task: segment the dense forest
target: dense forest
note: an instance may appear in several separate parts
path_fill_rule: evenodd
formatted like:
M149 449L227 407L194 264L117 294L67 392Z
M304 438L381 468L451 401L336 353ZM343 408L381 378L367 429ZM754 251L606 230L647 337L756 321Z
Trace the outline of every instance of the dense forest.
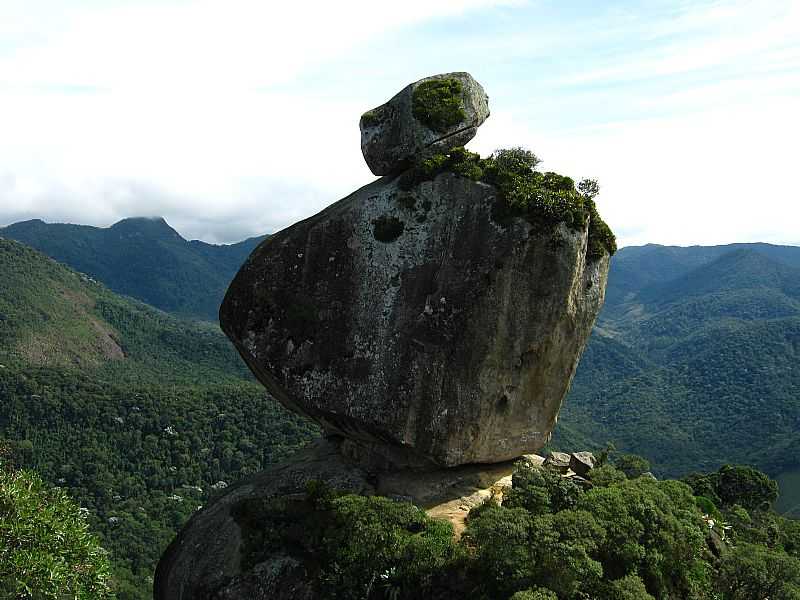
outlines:
M777 484L753 468L726 466L713 473L688 477L685 481L659 480L640 469L647 461L628 454L594 468L581 484L553 470L519 461L513 474L513 486L499 504L491 500L469 511L463 537L455 541L451 523L433 519L411 504L386 498L342 494L312 481L304 500L279 498L246 501L235 507L234 516L243 531L242 554L245 569L259 566L282 574L281 585L292 586L299 596L341 600L444 600L461 597L479 600L648 600L674 598L697 600L788 600L800 597L800 522L780 517L769 508L777 495Z
M11 450L17 467L34 469L47 483L63 489L88 512L88 522L110 554L115 589L120 599L149 598L154 564L189 515L226 484L281 459L318 433L315 428L268 399L222 334L212 327L180 321L138 302L118 297L106 288L20 244L0 239L0 314L0 438Z
M800 439L796 434L800 420L800 400L797 395L800 372L800 248L762 244L733 244L724 246L679 248L654 245L623 248L612 257L606 301L561 413L553 445L565 449L602 447L611 439L621 448L649 457L657 474L679 476L695 469L711 470L728 462L750 463L790 483L800 478ZM216 310L228 281L261 237L224 247L186 241L161 219L127 219L107 229L29 221L0 229L0 236L19 239L122 292L169 311L216 321ZM800 505L800 483L795 503Z
M43 477L43 485L61 489L86 511L86 522L109 551L110 585L123 600L148 598L154 562L189 515L227 484L286 456L319 432L269 399L214 324L179 319L131 298L119 297L89 275L73 271L18 243L0 239L0 441L9 447L16 468L36 470L15 477ZM762 245L706 248L624 247L613 259L606 303L563 409L552 447L601 449L612 439L619 449L645 455L657 476L681 477L692 471L712 472L725 463L752 464L789 482L800 467L800 398L800 249ZM364 499L339 499L337 505L352 505L341 519L372 518L364 527L389 526L395 536L429 531L442 555L426 554L424 559L454 575L448 582L479 597L550 598L590 593L585 589L563 590L515 562L537 558L536 548L494 537L529 540L535 520L553 513L546 527L579 518L552 507L541 514L526 504L487 509L484 530L480 510L470 517L470 528L459 545L444 544L440 525L428 525L419 511ZM652 491L655 503L680 502L678 521L689 528L687 501L731 525L739 543L726 563L708 557L690 567L706 574L691 584L721 593L720 573L760 570L763 564L778 564L792 572L797 555L795 526L763 507L728 501L698 477L688 479L693 491L662 481L655 487L637 477L626 483L609 470L611 482L600 479L581 498L598 495L601 488L623 486L614 492L643 500ZM641 564L634 575L594 578L593 597L648 598L663 593ZM381 580L386 597L402 598L407 585L428 586L397 567ZM600 540L584 551L590 573L608 572ZM605 541L611 529L583 500L580 519L591 513L595 524L585 530ZM483 563L519 578L513 591L480 570ZM514 555L494 557L484 540L491 540ZM551 549L570 558L574 541ZM139 235L136 220L125 224L134 239ZM775 597L795 597L790 578L787 588ZM472 576L486 582L468 590ZM733 590L725 598L751 598ZM179 296L191 290L178 280ZM561 531L552 539L569 540Z
M613 258L606 302L561 413L554 444L570 448L586 446L598 447L613 439L618 447L649 457L657 474L679 476L693 470L711 470L730 462L753 464L774 476L795 471L800 465L800 339L800 248L755 244L705 248L674 248L655 246L624 248Z

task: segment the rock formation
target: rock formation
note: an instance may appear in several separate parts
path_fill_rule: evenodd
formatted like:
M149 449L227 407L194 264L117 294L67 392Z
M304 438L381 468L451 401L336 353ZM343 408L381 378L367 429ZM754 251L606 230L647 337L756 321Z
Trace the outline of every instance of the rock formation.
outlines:
M405 191L400 178L385 177L357 191L318 214L271 236L253 252L230 286L219 314L222 327L267 390L286 406L319 422L327 433L351 440L360 455L380 455L390 464L419 466L498 462L538 450L547 440L603 299L608 256L587 260L588 223L577 230L561 225L550 235L539 235L524 218L501 225L492 218L498 192L494 187L446 171ZM432 144L468 140L488 113L482 88L466 74L447 74L410 85L377 111L383 120L365 127L366 116L361 119L366 160L396 166ZM414 117L411 98L419 86L450 81L462 92L468 128L452 125L441 139Z
M374 173L385 175L315 215L268 238L249 257L230 286L220 311L221 326L257 377L281 404L320 423L327 439L286 463L228 488L221 497L193 517L163 557L156 576L156 599L263 597L254 589L286 588L302 568L294 563L262 565L266 571L241 573L238 555L241 538L235 508L250 499L302 493L308 481L323 481L342 491L400 496L443 515L500 492L514 459L541 449L549 437L604 296L609 254L591 250L594 211L572 211L564 221L548 222L507 213L498 219L501 190L457 169L428 169L422 178L416 175L427 163L444 164L442 156L468 141L489 114L486 93L467 73L452 73L419 80L361 118L363 156ZM590 456L564 455L557 466L567 472L572 464L585 473L594 463ZM301 585L285 597L307 597Z
M387 175L409 166L420 157L464 145L474 137L478 127L489 117L488 98L484 90L468 73L450 73L429 77L409 85L386 103L365 113L360 120L362 153L371 171L377 175Z

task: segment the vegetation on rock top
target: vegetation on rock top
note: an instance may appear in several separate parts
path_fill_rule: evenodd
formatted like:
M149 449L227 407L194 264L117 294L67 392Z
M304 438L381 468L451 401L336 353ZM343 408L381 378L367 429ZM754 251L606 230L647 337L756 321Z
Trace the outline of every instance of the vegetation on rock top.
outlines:
M481 599L634 600L677 598L696 600L736 600L751 598L795 599L800 591L800 523L778 517L763 501L773 497L774 483L755 470L732 466L706 477L719 502L718 506L698 491L709 494L709 485L700 490L675 480L658 481L648 476L629 477L608 463L595 469L587 488L550 470L521 463L514 470L512 488L500 507L491 501L470 511L464 536L456 543L449 522L433 520L411 504L383 498L339 494L319 484L311 484L305 500L273 499L243 502L233 512L243 531L242 549L246 568L288 560L298 560L318 597L344 599L443 599L456 597ZM645 462L629 456L621 463L636 470Z
M463 87L459 80L451 78L425 80L414 88L412 96L412 114L420 121L434 131L442 133L464 120L466 116L463 107L462 93Z
M581 230L589 219L589 237L587 255L590 259L596 259L606 254L613 255L616 251L616 240L614 234L598 214L594 199L599 190L596 182L592 180L582 180L576 189L573 179L551 172L540 172L535 169L540 161L534 153L520 147L498 150L486 159L459 146L449 151L424 158L414 167L401 174L398 186L407 191L419 183L433 178L441 172L449 171L470 179L490 184L496 187L499 193L493 216L499 222L503 223L514 217L522 217L541 230L551 230L555 225L562 223L575 230Z

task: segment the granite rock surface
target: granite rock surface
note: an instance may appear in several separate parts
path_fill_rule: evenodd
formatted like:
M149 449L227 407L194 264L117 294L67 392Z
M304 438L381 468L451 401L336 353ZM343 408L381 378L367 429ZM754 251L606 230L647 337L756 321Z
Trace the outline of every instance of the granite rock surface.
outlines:
M328 435L349 439L352 455L393 466L448 466L505 461L540 449L549 437L604 296L609 256L587 260L588 225L578 230L560 226L544 235L522 218L500 226L492 217L497 192L494 187L445 172L404 192L396 179L385 177L361 189L314 216L272 236L254 251L230 286L220 312L222 328L268 391L286 406L319 422Z

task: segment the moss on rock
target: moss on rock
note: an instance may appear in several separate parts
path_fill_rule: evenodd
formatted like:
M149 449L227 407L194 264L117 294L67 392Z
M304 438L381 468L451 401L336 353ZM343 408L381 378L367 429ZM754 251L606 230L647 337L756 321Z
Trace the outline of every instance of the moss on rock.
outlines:
M502 224L515 217L522 217L538 228L544 230L562 223L575 230L583 228L589 218L589 235L587 255L590 259L598 259L606 252L612 256L617 248L614 234L600 216L591 195L579 192L573 179L553 172L541 172L534 169L541 162L533 153L522 148L500 149L486 159L459 146L444 154L437 154L427 157L401 175L397 185L407 192L423 181L430 180L441 172L449 171L463 177L495 186L499 192L493 215L494 220Z
M426 80L421 83L414 89L412 99L412 110L414 117L436 132L444 132L465 120L466 116L463 106L462 94L463 90L461 82L452 78Z

